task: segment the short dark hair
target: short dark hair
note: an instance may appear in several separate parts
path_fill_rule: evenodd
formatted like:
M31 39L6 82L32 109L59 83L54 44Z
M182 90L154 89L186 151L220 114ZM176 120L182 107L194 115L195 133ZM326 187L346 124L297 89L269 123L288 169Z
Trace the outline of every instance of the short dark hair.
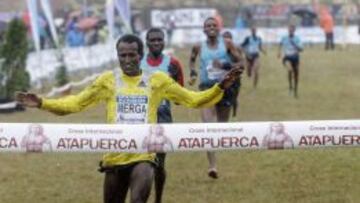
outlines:
M138 52L141 57L142 58L144 54L144 45L141 39L135 35L131 34L126 34L124 35L118 39L117 43L116 44L116 49L118 53L118 47L121 42L130 43L131 43L135 42L138 46Z
M222 36L226 36L226 35L232 39L233 37L231 32L230 31L226 31L224 32L223 32Z
M203 24L204 28L205 27L205 23L210 20L214 20L216 23L217 24L218 23L216 19L213 17L209 17L207 18L206 18Z
M146 39L148 39L150 34L151 33L158 32L162 34L164 38L165 36L165 34L163 30L157 27L153 27L149 29L146 34Z

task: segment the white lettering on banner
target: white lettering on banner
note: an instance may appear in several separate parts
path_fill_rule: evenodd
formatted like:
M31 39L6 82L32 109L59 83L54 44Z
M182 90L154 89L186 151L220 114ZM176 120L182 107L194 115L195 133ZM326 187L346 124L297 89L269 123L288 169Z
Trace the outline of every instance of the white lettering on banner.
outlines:
M68 131L69 134L111 134L120 135L124 132L123 131L122 129L92 129L84 128L86 129L74 128L69 128Z
M360 147L360 120L341 120L337 121L314 121L280 122L254 122L232 123L216 123L152 124L40 124L13 123L0 124L0 151L23 152L119 152L141 153L148 152L168 152L191 151L222 150L234 149L239 150L256 149L260 150L308 148L331 147ZM120 98L125 102L146 102L145 98L125 98ZM29 135L38 135L35 149L27 147L29 143L34 143ZM143 110L129 109L123 111L137 113Z
M202 27L203 23L206 19L206 18L210 17L214 15L216 10L212 8L198 8L200 9L192 8L183 8L185 9L163 10L152 10L151 13L151 23L153 27L166 27L169 19L170 17L174 18L175 27Z
M173 33L171 44L179 46L190 45L204 41L206 37L201 26L197 27L187 28L176 28ZM357 26L349 26L346 30L341 26L335 26L334 31L334 39L335 43L360 44L360 36L357 31ZM311 44L324 43L325 39L324 33L322 29L318 27L304 28L300 27L296 29L296 34L300 37L302 42L305 44ZM258 34L262 39L263 44L275 44L279 43L282 37L287 34L287 28L264 28L260 27L256 29ZM245 37L249 35L250 33L248 29L243 29L225 28L225 30L229 31L233 34L233 38L234 42L238 45L244 41Z
M207 128L207 130L206 128L207 132L217 133L221 133L234 132L243 132L243 128Z
M234 128L228 127L230 128L204 128L206 129L200 128L189 128L188 132L191 133L205 133L203 132L212 133L221 133L238 132L243 132L243 128Z
M328 130L360 130L360 126L328 126L328 128L327 126Z

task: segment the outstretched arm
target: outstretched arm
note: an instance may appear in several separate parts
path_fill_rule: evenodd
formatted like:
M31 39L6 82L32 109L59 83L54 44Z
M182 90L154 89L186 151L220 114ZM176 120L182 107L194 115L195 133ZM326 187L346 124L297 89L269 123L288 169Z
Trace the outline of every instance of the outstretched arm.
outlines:
M30 93L18 92L15 97L18 102L22 105L27 107L44 109L56 114L60 115L64 115L81 111L100 102L100 101L109 97L110 93L106 87L102 83L109 80L109 74L104 74L97 79L94 83L78 94L69 96L63 98L55 99L48 99L42 98L35 94Z
M218 102L222 98L223 94L223 90L229 88L240 76L243 70L238 63L233 65L235 66L231 69L220 83L205 91L195 92L196 91L191 91L178 85L175 81L172 80L168 77L165 78L163 74L161 79L165 81L164 86L164 96L165 98L183 105L194 108L208 107L212 106ZM162 73L158 73L159 76Z
M181 64L176 58L172 57L171 60L171 62L169 66L169 72L171 77L182 86L184 86L184 80L183 69Z
M190 73L190 75L189 85L194 85L196 81L198 75L196 70L195 67L196 60L198 55L199 55L200 50L200 46L199 44L194 46L193 47L191 51L190 59L189 63Z
M34 108L40 108L42 104L42 99L37 95L32 93L20 92L16 92L15 95L15 100L20 104L27 107Z
M235 66L240 68L242 72L245 67L245 59L242 50L237 48L233 42L233 41L229 39L225 39L225 43L229 54L232 62L231 64L226 64L228 63L223 64L223 69L224 69L228 70ZM228 66L230 67L227 67Z

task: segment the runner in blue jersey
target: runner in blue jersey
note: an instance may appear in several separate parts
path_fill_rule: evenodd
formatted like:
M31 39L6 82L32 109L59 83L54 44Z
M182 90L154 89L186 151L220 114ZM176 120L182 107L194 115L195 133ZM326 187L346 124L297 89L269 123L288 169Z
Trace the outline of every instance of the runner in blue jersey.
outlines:
M278 57L281 58L282 56L282 61L284 66L288 69L289 93L291 94L293 93L295 98L298 98L298 86L299 72L300 56L300 52L303 51L303 47L300 38L296 35L295 34L295 29L296 29L294 25L290 25L288 29L289 34L283 37L282 38L279 47Z
M204 21L204 26L203 30L207 38L205 42L196 45L192 48L189 65L190 69L190 79L189 84L193 85L196 81L198 75L195 66L196 59L200 54L200 80L199 89L204 90L212 87L217 82L221 80L227 72L235 66L240 66L243 70L242 59L240 54L231 40L223 38L220 34L220 30L216 20L211 16ZM202 122L226 122L229 120L231 107L233 104L234 98L232 87L224 93L222 100L214 107L210 108L202 109ZM215 152L207 152L209 164L208 175L212 178L218 178L218 174L216 164Z
M158 28L151 28L147 31L146 38L146 44L148 48L148 52L143 58L141 62L141 68L144 74L150 77L154 72L159 71L169 74L172 78L182 86L184 85L182 67L179 61L173 56L168 55L163 53L164 48L165 44L164 39L165 36L163 31ZM155 202L160 203L161 201L166 179L165 162L166 153L157 153L156 156L158 165L155 171ZM172 123L171 106L169 100L163 100L158 108L157 113L157 123Z
M257 86L259 76L260 62L259 58L260 54L260 50L263 54L266 54L262 46L262 39L257 35L257 31L255 26L254 26L252 27L251 28L251 35L246 37L241 46L245 51L246 55L247 66L247 74L249 78L253 77L253 84L254 90Z

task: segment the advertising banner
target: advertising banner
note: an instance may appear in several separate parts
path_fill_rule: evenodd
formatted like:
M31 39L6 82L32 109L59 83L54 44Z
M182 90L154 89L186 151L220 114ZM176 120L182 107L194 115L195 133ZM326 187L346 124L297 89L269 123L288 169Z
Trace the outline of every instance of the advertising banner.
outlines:
M166 124L121 125L99 124L60 124L0 123L0 152L129 152L133 153L156 152L208 151L217 150L252 150L309 148L332 147L360 147L360 120L340 120L338 121L308 121L286 122L255 122L233 123L200 123Z
M205 20L209 17L214 16L214 15L216 11L214 8L182 8L184 9L164 10L155 9L151 11L151 25L154 27L167 27L168 20L172 18L174 19L175 27L202 27Z

